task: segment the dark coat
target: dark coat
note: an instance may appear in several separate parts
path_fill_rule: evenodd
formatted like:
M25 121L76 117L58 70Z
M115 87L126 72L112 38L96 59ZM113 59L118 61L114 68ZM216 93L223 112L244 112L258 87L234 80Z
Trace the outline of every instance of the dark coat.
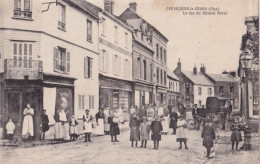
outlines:
M195 108L193 108L192 111L192 115L198 115L200 111L199 110L201 109L197 108L196 109L196 114L195 112Z
M204 147L209 148L213 147L213 140L215 140L215 132L213 127L211 126L205 126L203 129L201 136L203 139L203 145Z
M136 118L131 118L129 123L130 131L130 141L139 141L140 139L140 130L139 132L140 121Z
M96 119L97 124L98 123L98 119L104 119L104 113L101 113L99 112L95 115Z
M54 114L54 118L55 122L60 122L59 115L57 112Z
M201 117L206 118L206 114L207 112L205 108L201 108L200 110L199 108L199 113L197 114Z
M108 120L109 125L110 123L110 135L113 136L121 134L120 133L120 131L118 123L113 122L113 117L109 117Z
M69 122L69 126L73 125L72 124L72 119L70 119ZM75 121L75 125L74 126L78 125L78 123L76 119Z
M242 128L240 124L236 124L234 123L230 128L230 130L232 130L231 138L231 142L238 142L242 141L242 139L241 132L239 132L243 129Z
M161 140L161 131L163 130L162 125L160 121L153 121L151 125L152 136L152 140L154 141L158 140Z
M172 128L176 129L177 127L178 114L177 113L173 111L170 115L170 128Z
M42 128L42 132L45 132L49 130L49 124L48 126L49 121L48 116L46 114L42 114L41 117Z

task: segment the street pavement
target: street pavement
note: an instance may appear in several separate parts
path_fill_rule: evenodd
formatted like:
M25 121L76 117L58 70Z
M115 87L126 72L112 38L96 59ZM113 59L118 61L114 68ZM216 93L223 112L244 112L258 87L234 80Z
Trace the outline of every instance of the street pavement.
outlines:
M201 130L188 130L188 150L184 149L178 149L179 145L176 141L176 136L171 134L169 130L169 135L162 135L162 140L159 146L159 150L153 150L153 142L149 140L146 149L140 148L130 147L129 134L129 129L119 134L118 139L120 142L116 143L112 143L109 136L101 136L93 137L91 143L86 143L81 140L61 144L49 145L44 145L26 148L22 147L15 148L13 147L0 147L0 164L27 164L31 163L40 164L42 163L47 164L59 164L64 163L73 164L109 163L107 164L132 163L168 163L181 164L185 163L189 164L220 163L228 164L233 163L238 164L242 164L250 162L252 164L258 164L259 159L258 154L259 147L258 142L258 137L253 137L256 143L255 144L252 151L239 151L231 152L231 145L229 141L230 137L230 132L221 132L222 138L215 147L216 156L210 159L204 157L205 148L202 145ZM243 146L241 142L239 146Z

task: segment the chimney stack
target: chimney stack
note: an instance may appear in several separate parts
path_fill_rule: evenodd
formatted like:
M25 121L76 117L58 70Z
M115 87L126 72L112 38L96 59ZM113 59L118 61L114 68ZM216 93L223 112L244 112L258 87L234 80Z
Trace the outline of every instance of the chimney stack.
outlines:
M181 71L181 66L180 57L177 64L177 68Z
M201 64L200 72L204 74L206 74L206 69L204 65L205 64Z
M197 74L197 70L196 65L194 65L193 72L196 76Z
M129 7L136 12L137 8L137 3L135 2L131 2L130 4L129 2Z
M104 10L112 14L114 14L114 1L112 0L104 0Z

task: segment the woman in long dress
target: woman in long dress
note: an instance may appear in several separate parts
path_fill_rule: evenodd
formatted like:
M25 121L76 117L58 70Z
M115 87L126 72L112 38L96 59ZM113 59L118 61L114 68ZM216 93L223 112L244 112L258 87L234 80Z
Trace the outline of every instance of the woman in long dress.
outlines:
M25 108L23 112L24 118L23 122L22 135L30 135L28 136L32 137L34 136L34 132L33 121L34 110L35 109L31 108L30 104L27 104L27 108Z
M97 113L95 117L96 117L96 124L97 122L96 133L98 135L104 135L104 116L103 109L99 109L99 112Z
M185 148L186 149L188 149L186 142L187 142L187 134L186 130L187 124L182 115L180 115L179 118L178 122L177 120L177 124L176 139L177 137L176 141L179 142L180 142L180 146L179 149L182 149L182 142L184 142Z
M54 130L54 139L57 140L64 140L62 139L66 138L66 132L64 124L66 123L64 122L68 120L66 120L66 115L64 111L65 110L57 110L54 116L55 123Z
M83 131L85 135L85 141L83 142L92 142L90 138L90 136L92 132L93 124L92 125L93 118L91 114L90 115L88 108L86 111L85 109L85 114L83 116L83 129L84 129Z
M109 107L105 107L104 112L104 127L105 135L109 135L110 127L110 125L108 121L109 115Z

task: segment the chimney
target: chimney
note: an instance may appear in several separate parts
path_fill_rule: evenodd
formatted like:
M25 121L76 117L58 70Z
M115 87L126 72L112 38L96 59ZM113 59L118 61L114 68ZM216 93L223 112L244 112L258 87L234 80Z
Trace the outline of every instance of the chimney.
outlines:
M177 64L177 68L181 71L181 66L180 57Z
M206 69L204 65L205 64L201 64L200 72L204 74L206 74Z
M104 10L112 14L114 14L114 1L112 0L104 0Z
M193 72L196 76L197 74L197 70L196 65L194 65Z
M131 2L130 4L129 2L129 7L136 12L137 8L137 3L135 2Z

